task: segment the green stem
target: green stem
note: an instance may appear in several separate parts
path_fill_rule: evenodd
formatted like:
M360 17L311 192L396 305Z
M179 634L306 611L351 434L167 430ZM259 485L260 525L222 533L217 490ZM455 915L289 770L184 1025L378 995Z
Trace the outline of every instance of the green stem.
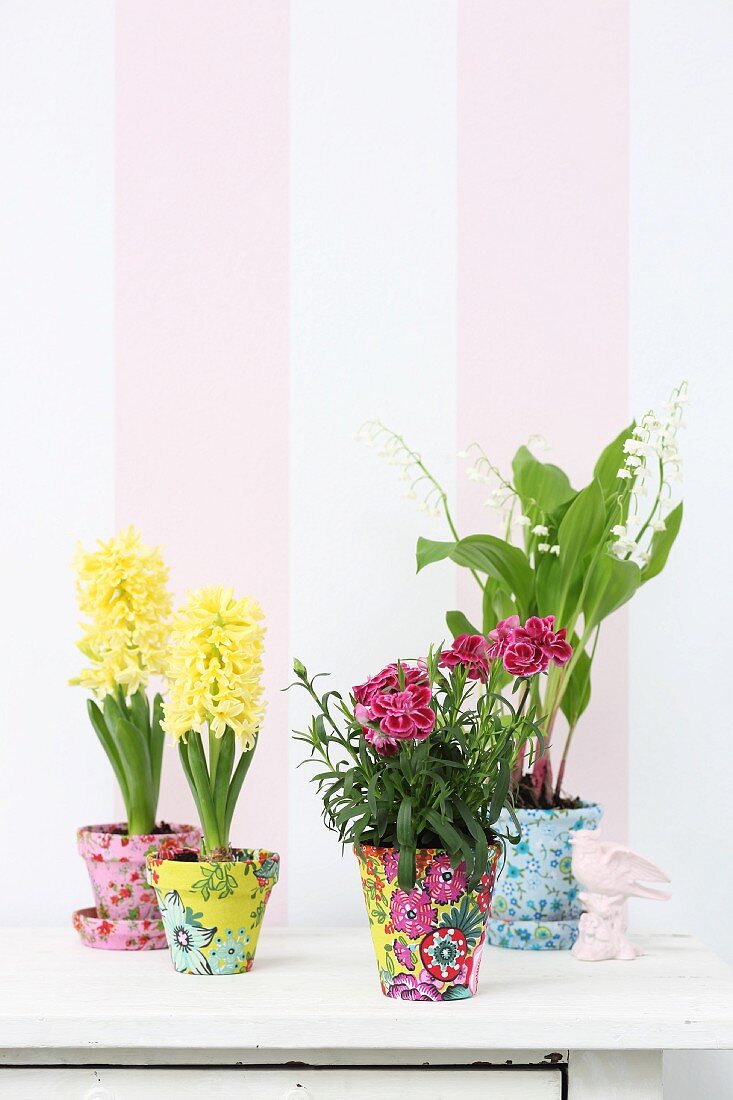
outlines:
M192 778L196 788L200 805L201 821L204 834L204 840L207 851L223 847L224 843L218 828L209 776L200 733L196 731L190 731L188 737L188 755Z

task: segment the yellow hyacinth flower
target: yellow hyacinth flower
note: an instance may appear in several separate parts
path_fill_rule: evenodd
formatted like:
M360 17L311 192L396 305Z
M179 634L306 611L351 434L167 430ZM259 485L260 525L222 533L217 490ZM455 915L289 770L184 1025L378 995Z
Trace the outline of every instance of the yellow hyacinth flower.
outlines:
M186 605L174 616L169 657L168 678L170 682L169 698L164 707L164 729L177 740L186 740L189 731L205 732L205 727L219 740L229 727L246 750L252 748L265 711L263 682L264 617L259 604L250 597L235 599L231 588L207 587L188 594Z
M73 561L77 576L76 589L79 608L86 619L81 625L83 633L76 646L90 662L72 682L87 687L99 698L114 693L119 685L128 697L147 685L150 675L164 673L172 602L167 586L168 570L158 549L146 546L137 530L132 526L105 542L100 540L95 550L87 552L80 545Z

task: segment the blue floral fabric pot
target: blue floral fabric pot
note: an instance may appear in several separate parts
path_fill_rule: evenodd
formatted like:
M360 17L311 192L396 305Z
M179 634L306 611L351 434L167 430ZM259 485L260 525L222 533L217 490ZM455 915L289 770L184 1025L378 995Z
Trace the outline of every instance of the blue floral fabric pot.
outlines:
M495 946L525 950L569 950L577 938L581 906L578 900L579 886L572 873L571 833L581 829L597 829L603 812L601 805L589 803L577 809L521 809L515 812L523 833L519 844L506 844L506 861L495 886L491 915L487 927L487 943ZM500 827L512 830L513 824L505 810L499 821Z

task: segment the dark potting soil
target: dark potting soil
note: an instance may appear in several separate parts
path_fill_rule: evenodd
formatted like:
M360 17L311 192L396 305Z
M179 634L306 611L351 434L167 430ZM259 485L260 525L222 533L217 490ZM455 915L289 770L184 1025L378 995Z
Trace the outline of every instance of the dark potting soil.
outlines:
M157 835L174 834L174 829L168 823L164 822L156 826L148 835ZM125 823L106 830L110 835L120 835L125 836L129 835Z
M584 805L583 800L577 797L564 797L553 794L550 798L543 792L537 793L529 775L523 775L514 794L514 809L580 809Z

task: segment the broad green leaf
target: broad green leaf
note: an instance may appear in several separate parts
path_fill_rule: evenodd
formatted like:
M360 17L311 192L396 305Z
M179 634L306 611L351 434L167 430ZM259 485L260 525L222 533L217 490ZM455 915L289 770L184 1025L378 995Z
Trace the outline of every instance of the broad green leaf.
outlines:
M598 480L606 497L617 494L619 487L619 481L617 475L619 469L623 467L626 456L623 448L626 441L631 435L636 425L636 421L632 421L630 425L621 432L602 452L594 468L594 479Z
M587 558L605 535L605 509L603 492L600 483L595 479L576 496L561 522L558 532L560 579L557 607L542 612L555 614L559 626L565 625L570 608L570 595L573 590L579 588Z
M461 634L466 634L475 635L480 633L461 611L449 611L446 615L446 622L449 630L454 638Z
M443 542L431 540L420 537L418 540L416 552L417 570L418 572L429 564L443 560L450 557L456 545L456 542Z
M553 554L546 553L538 556L539 560L535 568L535 598L533 610L539 615L555 614L560 607L561 599L561 578L560 563L558 557Z
M631 598L641 583L641 571L634 562L618 559L604 550L596 562L589 580L583 607L585 630L587 635L602 621Z
M456 563L485 573L494 578L506 595L515 597L519 614L524 618L528 614L532 596L533 574L527 558L522 550L495 536L489 535L474 535L463 539L456 543L450 555Z
M514 485L526 510L534 501L545 514L550 513L576 495L564 470L552 464L545 464L536 459L526 446L521 446L514 457L512 464L514 479Z
M650 547L650 560L642 569L641 583L645 583L660 573L666 564L670 552L679 532L683 515L683 505L681 501L666 518L664 531L655 532Z
M415 862L416 850L414 846L405 845L400 847L398 862L398 885L401 890L408 892L414 888L416 877L416 869Z
M575 727L579 719L589 704L591 695L591 685L590 680L591 662L587 652L583 649L568 677L561 703L561 709L571 728ZM574 636L571 641L575 651L580 643L578 637Z

